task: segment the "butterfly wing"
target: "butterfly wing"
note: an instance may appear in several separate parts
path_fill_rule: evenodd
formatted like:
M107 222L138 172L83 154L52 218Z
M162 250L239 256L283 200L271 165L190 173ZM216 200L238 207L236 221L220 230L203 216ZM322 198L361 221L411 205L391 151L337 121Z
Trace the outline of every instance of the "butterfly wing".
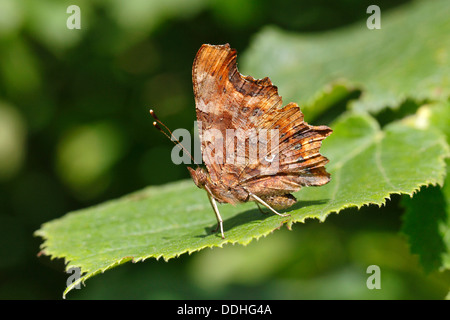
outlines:
M248 161L248 152L244 153L235 152L235 150L249 150L244 145L249 143L249 136L253 131L248 129L255 128L256 120L270 110L268 109L281 107L281 99L278 95L276 89L268 78L257 80L248 76L243 76L238 72L236 64L236 51L227 45L202 45L198 52L194 61L192 74L198 124L203 160L209 172L213 182L226 180L233 184L237 183L237 177ZM238 134L241 138L227 140L227 130ZM229 157L234 157L231 161Z
M325 126L311 126L304 122L300 109L295 103L291 103L282 108L282 100L278 93L277 87L273 85L269 78L259 79L241 75L237 69L236 60L237 52L227 44L218 46L203 45L197 53L192 72L197 116L203 159L213 182L219 182L232 188L238 186L244 187L255 195L285 194L299 190L302 186L323 185L331 179L323 166L329 161L319 153L322 140L331 133L331 129Z
M274 110L266 123L260 123L260 128L270 127L278 129L276 143L268 147L266 153L261 153L257 162L249 163L241 175L246 178L240 179L240 184L253 193L260 196L291 193L297 191L303 186L320 186L329 182L330 176L323 167L328 163L328 159L320 154L321 141L333 132L328 126L312 126L304 122L302 113L296 103L291 103L281 109Z

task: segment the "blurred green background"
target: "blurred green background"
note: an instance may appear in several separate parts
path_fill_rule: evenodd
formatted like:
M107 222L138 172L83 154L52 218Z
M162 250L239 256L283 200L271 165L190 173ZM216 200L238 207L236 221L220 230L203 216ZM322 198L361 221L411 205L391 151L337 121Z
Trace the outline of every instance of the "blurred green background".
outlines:
M322 0L318 1L218 0L163 0L92 0L88 1L40 0L0 0L0 299L60 299L66 284L63 262L37 256L41 239L32 236L42 223L72 211L115 198L150 185L157 185L189 177L186 167L174 165L169 157L173 145L153 127L148 111L151 106L171 128L192 128L195 115L191 78L191 66L198 48L204 43L220 44L229 43L240 52L245 52L254 35L266 25L275 25L285 30L312 34L360 22L365 28L366 8L373 3L379 5L383 13L399 5L408 5L409 1ZM246 247L234 246L206 250L165 262L151 259L141 263L124 265L87 281L87 287L70 293L67 298L92 299L354 299L442 299L448 292L448 274L424 273L416 256L411 255L405 237L399 233L402 213L399 196L394 196L384 208L350 209L329 217L325 223L310 221L293 227L293 232L283 229L266 238L255 241ZM366 268L373 263L381 267L381 290L368 290ZM81 30L66 28L67 6L77 4L81 10Z

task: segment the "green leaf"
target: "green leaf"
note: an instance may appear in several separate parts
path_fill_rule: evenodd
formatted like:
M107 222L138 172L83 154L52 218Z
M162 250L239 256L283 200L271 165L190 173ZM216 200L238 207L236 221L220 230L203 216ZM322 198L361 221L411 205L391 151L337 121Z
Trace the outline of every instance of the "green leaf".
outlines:
M412 253L418 254L422 265L427 272L437 270L450 269L450 161L448 158L447 163L447 175L444 184L442 188L432 187L428 188L424 188L416 195L412 198L406 198L402 199L402 204L406 210L403 220L402 231L408 236ZM450 142L450 102L436 103L424 106L419 109L418 114L405 121L424 127L431 127L432 129L441 131L446 137L449 144Z
M376 112L388 106L395 108L403 101L408 98L419 101L427 99L446 99L450 94L450 26L447 19L450 8L450 2L445 0L437 1L418 1L388 12L381 7L381 29L369 30L364 20L349 27L334 31L317 34L300 34L286 32L275 27L264 28L255 38L242 57L242 71L255 77L269 76L279 87L285 102L295 101L301 105L308 119L313 119L318 110L323 111L332 104L323 105L323 96L340 88L339 93L344 86L350 91L357 88L363 91L362 96L352 104L354 109Z
M381 205L394 193L412 194L423 185L442 183L445 173L444 157L448 155L448 147L442 135L433 130L418 129L406 122L395 122L382 129L369 114L348 113L332 125L334 133L324 141L323 152L330 160L328 170L333 175L330 184L317 188L305 188L296 194L299 201L290 211L291 216L287 218L261 213L252 202L236 206L224 205L219 207L224 220L225 240L211 230L216 227L216 221L205 192L195 187L192 181L177 182L160 187L150 187L119 199L110 201L100 205L70 213L59 219L45 223L35 234L43 237L42 254L65 259L68 267L80 267L83 276L66 288L64 295L80 282L111 268L129 261L137 262L153 257L167 260L183 254L197 251L207 247L220 247L227 243L247 244L251 241L267 235L285 224L290 228L293 222L302 222L307 218L317 218L323 221L328 214L350 207L374 204Z
M425 271L430 272L436 270L450 269L450 207L446 199L450 199L450 179L447 179L443 188L433 187L425 188L412 198L405 198L401 200L406 209L402 231L408 236L412 253L418 254Z

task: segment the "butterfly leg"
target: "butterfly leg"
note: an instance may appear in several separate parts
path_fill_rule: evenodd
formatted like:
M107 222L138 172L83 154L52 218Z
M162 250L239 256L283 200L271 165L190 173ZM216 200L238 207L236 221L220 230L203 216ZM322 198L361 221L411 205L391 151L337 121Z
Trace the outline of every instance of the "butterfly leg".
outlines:
M253 199L261 204L279 216L283 217L287 217L291 215L289 214L283 214L279 213L263 200L257 196L249 192L249 196L253 198ZM259 205L258 206L259 208Z
M259 210L262 214L267 214L267 212L266 212L261 208L259 203L257 202L255 202Z
M215 200L210 193L208 189L207 192L207 194L212 207L215 213L218 223L217 228L213 231L216 232L220 229L222 239L225 239L223 228L223 221L218 209L217 204Z

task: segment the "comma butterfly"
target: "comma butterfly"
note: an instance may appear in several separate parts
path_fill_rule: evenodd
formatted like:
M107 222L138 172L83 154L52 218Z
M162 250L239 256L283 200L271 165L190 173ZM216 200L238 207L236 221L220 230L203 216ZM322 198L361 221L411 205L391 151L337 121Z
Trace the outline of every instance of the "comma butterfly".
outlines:
M312 126L304 122L304 116L296 103L290 103L282 108L282 98L278 95L278 91L269 78L257 79L239 74L236 62L237 52L228 45L215 45L203 44L195 58L192 71L193 86L202 154L206 167L188 168L194 183L206 191L218 222L216 232L219 228L224 239L223 222L216 203L235 203L253 201L266 207L279 216L290 216L276 211L290 207L297 201L291 193L300 190L302 186L320 186L330 182L330 176L323 167L329 160L319 153L322 140L333 132L328 126ZM150 112L156 121L152 124L162 131L158 124L162 124L151 109Z

